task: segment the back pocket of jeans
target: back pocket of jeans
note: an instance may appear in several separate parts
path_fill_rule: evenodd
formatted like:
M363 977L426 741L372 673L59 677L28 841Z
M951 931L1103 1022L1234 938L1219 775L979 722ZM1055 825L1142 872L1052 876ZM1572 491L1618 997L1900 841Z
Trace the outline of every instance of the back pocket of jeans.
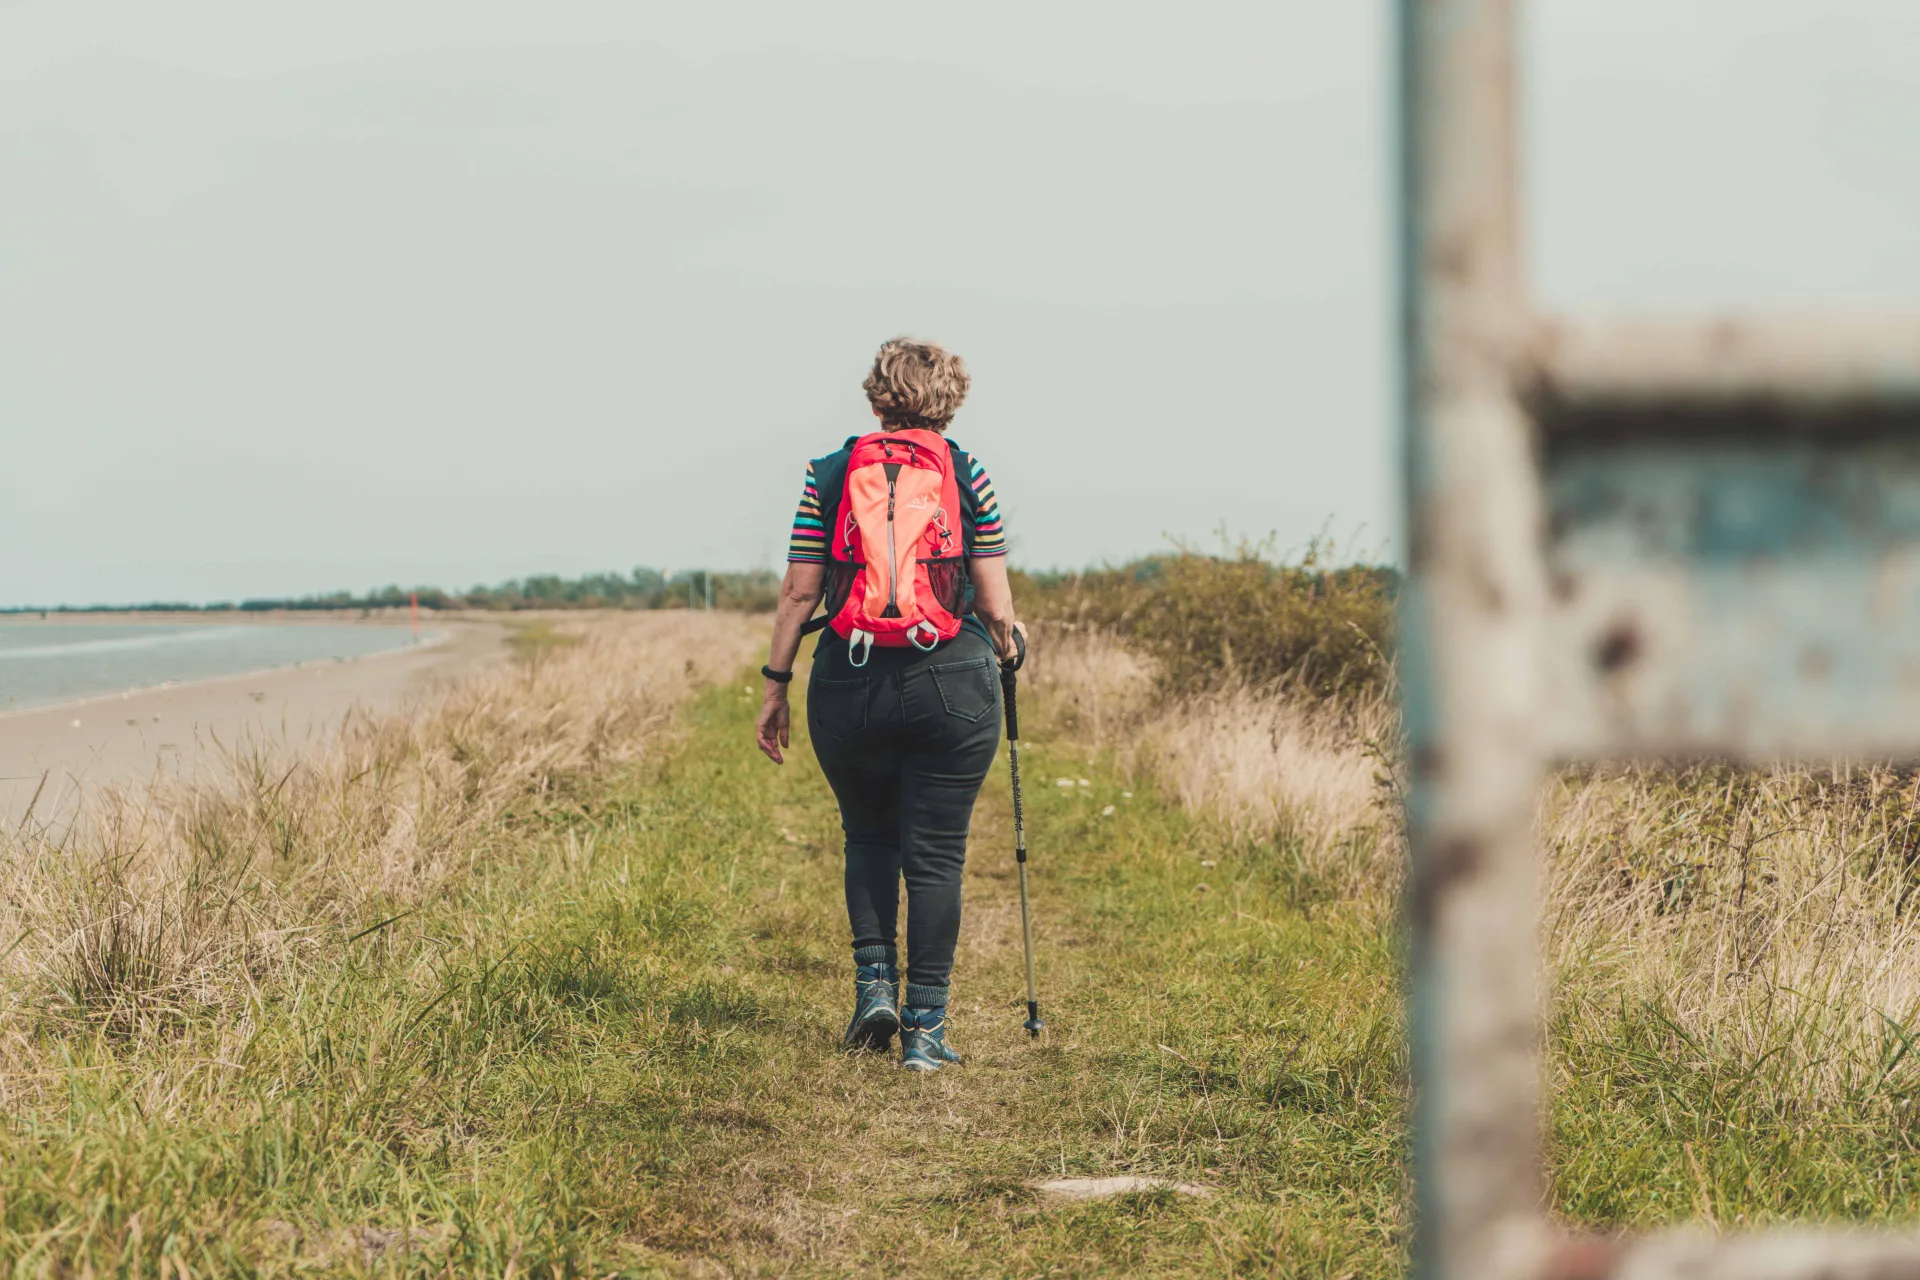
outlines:
M976 723L996 708L996 678L988 658L983 657L968 661L927 667L939 691L944 707L949 714Z
M868 720L868 677L844 679L815 678L810 683L808 701L809 724L814 735L836 739L844 738L865 728Z

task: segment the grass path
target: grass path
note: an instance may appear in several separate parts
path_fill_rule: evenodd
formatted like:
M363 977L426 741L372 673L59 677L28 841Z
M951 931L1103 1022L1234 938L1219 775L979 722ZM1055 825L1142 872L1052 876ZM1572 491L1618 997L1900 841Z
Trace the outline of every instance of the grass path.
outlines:
M582 1151L598 1150L592 1193L654 1261L696 1274L941 1275L1391 1275L1401 1231L1397 1005L1391 955L1369 925L1299 908L1287 877L1244 864L1143 791L1129 798L1113 778L1042 748L1028 753L1046 1040L1036 1047L1023 1034L1015 887L1003 758L976 820L952 1023L965 1068L917 1078L879 1057L846 1058L834 1048L851 997L834 807L808 751L798 744L784 769L770 767L749 744L753 693L726 689L691 709L689 739L654 780L596 819L548 946L576 958L573 982L597 991L583 1010L611 1047L598 1105L573 1112ZM1042 1204L1030 1184L1054 1175L1163 1174L1217 1188L1211 1201L1160 1194L1074 1207Z
M1159 801L1060 747L1027 751L1045 1041L1026 1041L1004 753L977 815L950 1027L967 1065L926 1078L835 1049L851 996L835 810L804 742L776 770L751 748L754 690L734 683L686 706L679 743L615 784L525 813L498 855L427 910L331 947L294 989L263 991L242 1028L193 1026L139 1045L63 1033L69 1093L57 1104L12 1111L0 1144L0 1236L12 1274L290 1274L800 1276L1396 1275L1402 1248L1401 1032L1393 954L1379 927L1303 893L1282 849L1234 850ZM1215 1188L1209 1200L1160 1193L1089 1204L1048 1204L1031 1187L1048 1176L1159 1174Z

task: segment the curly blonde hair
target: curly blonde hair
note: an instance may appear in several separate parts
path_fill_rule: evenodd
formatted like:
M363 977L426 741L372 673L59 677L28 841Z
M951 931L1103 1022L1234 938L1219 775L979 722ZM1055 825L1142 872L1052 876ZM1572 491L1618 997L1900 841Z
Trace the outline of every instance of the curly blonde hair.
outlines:
M895 429L920 428L944 432L961 405L971 384L964 362L938 344L900 336L882 345L863 384L868 400L886 427Z

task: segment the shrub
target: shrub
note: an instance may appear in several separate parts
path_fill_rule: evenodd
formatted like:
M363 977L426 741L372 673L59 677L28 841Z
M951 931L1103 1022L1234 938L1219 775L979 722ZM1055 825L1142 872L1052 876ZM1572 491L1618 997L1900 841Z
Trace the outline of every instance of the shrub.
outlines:
M1023 575L1015 590L1024 613L1038 620L1109 629L1158 663L1162 682L1172 693L1187 694L1233 685L1287 686L1325 699L1383 688L1390 676L1393 604L1398 578L1393 570L1375 566L1325 567L1333 548L1316 541L1296 563L1275 562L1267 544L1243 543L1229 554L1215 556L1180 547L1175 553L1090 572L1054 575Z

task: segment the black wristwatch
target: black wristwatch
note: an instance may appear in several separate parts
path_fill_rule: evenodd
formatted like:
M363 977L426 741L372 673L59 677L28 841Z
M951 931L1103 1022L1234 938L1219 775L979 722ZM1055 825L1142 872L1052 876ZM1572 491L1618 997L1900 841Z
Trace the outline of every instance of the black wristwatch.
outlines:
M776 671L768 665L763 665L761 673L765 678L784 685L790 682L793 678L792 670L784 671Z

